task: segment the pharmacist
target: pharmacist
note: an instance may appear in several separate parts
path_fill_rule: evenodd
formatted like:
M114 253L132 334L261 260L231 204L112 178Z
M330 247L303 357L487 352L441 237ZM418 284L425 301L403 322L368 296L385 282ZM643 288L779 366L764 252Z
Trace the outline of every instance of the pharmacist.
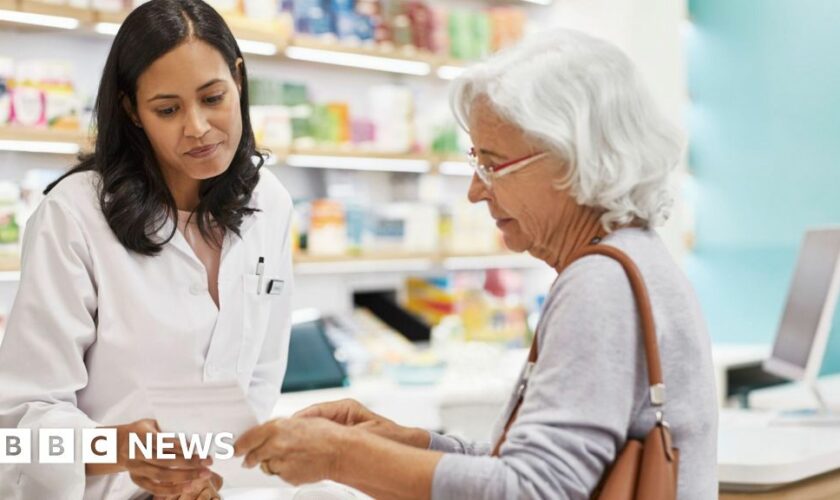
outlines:
M129 14L114 40L101 80L95 112L98 133L94 151L52 187L28 224L24 237L20 286L0 350L0 428L91 428L116 425L121 440L129 432L155 428L146 409L134 396L145 386L237 380L260 418L266 419L278 396L286 364L290 325L291 258L288 237L292 209L289 194L261 164L248 115L247 80L244 63L233 35L215 10L199 0L152 0ZM220 480L207 469L208 463L119 459L118 465L38 464L37 446L33 446L35 460L29 465L0 465L0 499L70 498L143 498L151 493L167 497L217 499Z

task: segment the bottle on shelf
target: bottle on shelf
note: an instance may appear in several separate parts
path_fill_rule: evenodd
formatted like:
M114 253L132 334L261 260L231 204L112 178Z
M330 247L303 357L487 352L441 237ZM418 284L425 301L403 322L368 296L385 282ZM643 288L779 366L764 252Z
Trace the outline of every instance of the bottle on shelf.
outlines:
M17 221L17 211L19 207L20 195L20 189L15 183L8 181L0 181L0 270L4 271L11 270L17 270L19 267L19 260L20 228Z

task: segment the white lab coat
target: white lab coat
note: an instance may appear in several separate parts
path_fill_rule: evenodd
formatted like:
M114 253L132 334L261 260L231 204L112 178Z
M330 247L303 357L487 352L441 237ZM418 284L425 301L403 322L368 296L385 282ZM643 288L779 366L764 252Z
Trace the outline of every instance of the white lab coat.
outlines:
M137 403L136 395L142 387L167 383L236 380L245 391L260 421L267 418L278 396L287 361L290 326L292 270L289 234L292 210L290 196L275 177L264 168L250 205L260 210L242 221L241 238L228 232L223 243L219 273L219 310L209 295L205 270L179 231L157 256L147 257L127 250L119 243L102 214L95 185L99 177L94 172L78 173L63 180L43 201L27 225L23 248L20 285L0 350L0 427L33 428L33 454L37 459L37 428L86 428L127 423L150 416L146 407ZM0 499L75 499L134 498L139 493L125 473L86 479L82 462L66 465L0 465ZM256 262L261 255L265 260L265 278L284 281L281 295L257 294ZM168 236L173 226L170 221L158 234Z

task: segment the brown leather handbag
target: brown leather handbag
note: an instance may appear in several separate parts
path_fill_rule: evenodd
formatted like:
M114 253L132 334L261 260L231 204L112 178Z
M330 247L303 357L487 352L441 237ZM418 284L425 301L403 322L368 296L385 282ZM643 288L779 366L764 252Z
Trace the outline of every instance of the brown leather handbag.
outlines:
M641 321L650 389L650 402L656 412L656 422L644 440L629 439L613 464L606 472L590 498L602 500L675 500L677 495L679 451L673 447L670 431L662 410L665 400L665 390L650 299L638 267L625 253L614 247L606 245L590 245L579 251L571 261L589 255L599 254L614 259L621 264L630 281ZM512 411L501 436L491 455L498 456L509 429L516 418L524 397L528 376L538 357L536 335L531 346L528 363L522 383L518 389L518 400Z

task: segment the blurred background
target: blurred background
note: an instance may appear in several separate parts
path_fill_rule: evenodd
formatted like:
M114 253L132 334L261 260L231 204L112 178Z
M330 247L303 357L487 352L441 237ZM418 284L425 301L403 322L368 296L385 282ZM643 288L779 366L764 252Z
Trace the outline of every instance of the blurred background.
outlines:
M519 370L554 272L536 259L507 252L484 205L472 206L465 200L471 172L466 162L467 141L448 111L447 84L467 66L532 34L559 26L578 29L614 42L633 58L660 108L685 131L690 147L674 178L678 206L661 235L698 290L715 348L721 405L736 395L726 383L731 360L757 362L767 356L779 322L802 236L807 227L840 223L840 143L835 137L840 127L840 65L834 52L840 41L840 3L815 0L510 0L211 0L228 21L245 55L250 79L251 115L259 144L271 153L267 167L280 178L295 200L295 322L289 368L278 413L288 413L314 401L349 395L406 424L484 437ZM17 286L20 238L46 184L71 165L75 154L90 147L90 111L113 34L137 0L0 0L0 267L0 312L9 312ZM833 334L824 365L825 373L840 371L840 335Z

